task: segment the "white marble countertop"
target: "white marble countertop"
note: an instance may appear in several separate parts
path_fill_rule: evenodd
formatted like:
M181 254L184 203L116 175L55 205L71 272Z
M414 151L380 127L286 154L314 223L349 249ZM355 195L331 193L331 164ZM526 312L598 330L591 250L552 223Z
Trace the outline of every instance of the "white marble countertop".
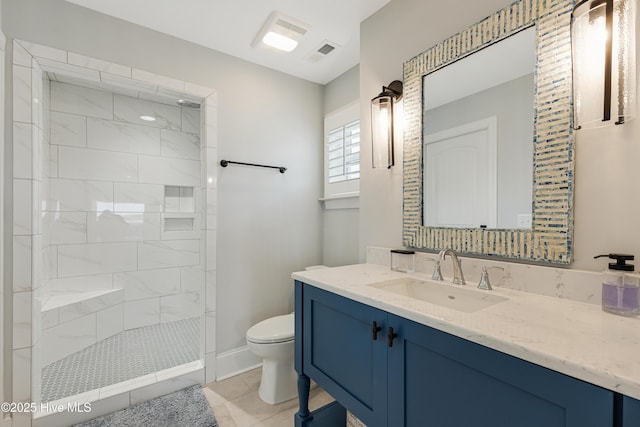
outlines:
M410 276L418 279L429 280L429 276L422 274L406 274L392 271L387 267L371 264L354 265L292 273L292 278L468 340L519 358L632 397L640 400L640 319L622 317L603 312L598 305L590 304L496 287L491 291L477 290L474 283L469 283L464 287L473 292L490 292L494 295L505 296L507 300L475 312L466 313L367 286L373 283ZM455 286L450 283L450 278L445 278L441 286Z

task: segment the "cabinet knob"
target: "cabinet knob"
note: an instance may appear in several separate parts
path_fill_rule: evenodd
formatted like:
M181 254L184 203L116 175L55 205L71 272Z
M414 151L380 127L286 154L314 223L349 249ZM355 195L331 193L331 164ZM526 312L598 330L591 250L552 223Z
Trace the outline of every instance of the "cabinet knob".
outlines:
M371 329L372 333L372 340L377 340L377 333L382 330L382 327L378 326L377 322L373 320Z
M397 337L399 335L395 333L392 327L389 327L388 329L387 338L388 342L388 346L390 349L393 345L393 339Z

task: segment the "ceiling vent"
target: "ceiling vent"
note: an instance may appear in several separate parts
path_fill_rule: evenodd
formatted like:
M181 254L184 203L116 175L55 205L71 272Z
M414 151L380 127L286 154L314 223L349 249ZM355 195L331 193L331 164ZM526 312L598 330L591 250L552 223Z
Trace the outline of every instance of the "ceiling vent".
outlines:
M305 58L309 61L314 63L319 61L323 59L334 51L341 46L331 41L325 40Z
M326 42L319 50L318 48L318 52L324 55L326 55L333 51L335 48L336 47L327 43Z
M280 51L289 52L293 51L297 46L302 37L309 31L310 26L300 21L277 12L273 12L269 17L257 35L252 43L252 47L257 47Z

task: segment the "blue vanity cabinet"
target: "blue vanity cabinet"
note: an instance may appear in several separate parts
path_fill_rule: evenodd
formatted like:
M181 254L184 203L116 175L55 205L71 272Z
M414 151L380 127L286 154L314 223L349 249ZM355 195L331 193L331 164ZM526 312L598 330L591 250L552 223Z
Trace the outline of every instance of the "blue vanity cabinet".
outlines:
M303 372L339 401L341 405L349 409L369 427L385 426L387 417L387 351L384 333L386 326L387 313L374 308L314 287L297 283L296 292L304 285L304 294L302 298L302 348L297 347L296 358L297 366L300 351ZM296 294L296 316L299 315L299 302Z
M520 427L610 427L614 425L614 393L593 385L400 317L389 314L389 324L398 335L388 353L389 426L459 427L463 426Z
M295 420L296 427L332 427L344 424L345 407L369 427L465 427L470 426L515 427L640 427L640 402L633 399L623 406L618 403L624 397L613 392L517 358L301 282L296 282L295 296L296 314L296 344L295 364L299 377L300 408ZM313 413L308 412L309 377L335 398L337 402Z

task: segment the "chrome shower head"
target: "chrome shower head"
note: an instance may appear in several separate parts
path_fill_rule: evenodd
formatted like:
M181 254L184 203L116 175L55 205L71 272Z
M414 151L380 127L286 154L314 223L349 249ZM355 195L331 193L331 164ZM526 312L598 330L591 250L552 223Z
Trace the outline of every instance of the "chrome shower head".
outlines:
M177 101L177 103L179 106L193 109L200 109L200 104L198 103L182 99L181 99Z

